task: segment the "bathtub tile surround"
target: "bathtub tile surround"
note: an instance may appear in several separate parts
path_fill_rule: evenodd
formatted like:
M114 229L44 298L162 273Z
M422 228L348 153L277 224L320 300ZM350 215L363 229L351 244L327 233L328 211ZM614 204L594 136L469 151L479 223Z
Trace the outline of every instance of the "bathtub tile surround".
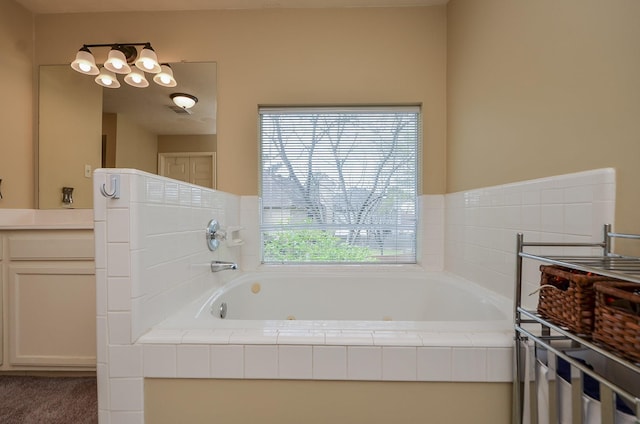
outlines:
M444 268L445 221L444 217L445 211L445 196L441 195L423 195L418 198L419 217L417 226L418 232L417 243L418 261L421 266L427 270L434 271L442 271Z
M143 403L143 375L170 376L209 376L210 351L207 346L185 344L176 349L182 338L176 339L174 334L165 336L165 344L160 346L136 344L136 340L154 325L210 288L222 284L233 277L233 273L210 273L210 260L240 261L239 249L224 245L215 252L211 252L206 248L204 229L211 218L219 219L223 228L240 225L240 197L129 169L100 169L94 173L94 222L96 244L97 324L97 360L99 415L100 423L144 422ZM121 195L119 199L107 199L100 194L100 187L106 183L108 175L116 175L120 177Z
M550 177L450 194L445 196L445 269L511 298L514 293L516 234L521 231L529 241L600 242L603 237L603 224L614 223L615 207L615 169L607 168ZM528 294L535 290L539 282L539 264L534 261L525 261L523 276L523 293ZM537 298L531 297L523 300L526 307L534 307ZM585 249L577 251L585 254Z
M208 264L213 259L238 262L242 272L259 269L260 254L258 225L259 207L257 196L238 196L207 189L134 170L113 169L94 172L94 210L96 249L99 423L144 423L144 378L162 377L179 378L363 380L471 382L476 381L511 382L512 330L484 331L472 327L450 331L300 328L285 326L262 329L228 328L179 329L157 328L157 324L210 289L218 287L237 276L232 270L211 274ZM419 197L419 265L428 270L448 270L504 295L511 295L515 273L515 233L524 231L528 239L601 240L602 224L613 222L615 179L614 170L599 170L442 196L432 195ZM241 226L242 246L223 246L214 253L205 248L204 228L212 217L221 221L222 227ZM121 199L105 199L98 190L110 174L121 176ZM537 270L531 267L527 277L532 287L536 284Z

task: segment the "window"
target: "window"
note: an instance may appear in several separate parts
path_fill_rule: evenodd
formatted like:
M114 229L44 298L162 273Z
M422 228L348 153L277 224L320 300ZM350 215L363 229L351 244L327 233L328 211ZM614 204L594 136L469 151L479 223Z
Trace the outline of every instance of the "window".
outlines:
M418 140L420 132L419 107L351 108L265 108L260 108L261 180L261 231L263 263L416 263L416 211Z

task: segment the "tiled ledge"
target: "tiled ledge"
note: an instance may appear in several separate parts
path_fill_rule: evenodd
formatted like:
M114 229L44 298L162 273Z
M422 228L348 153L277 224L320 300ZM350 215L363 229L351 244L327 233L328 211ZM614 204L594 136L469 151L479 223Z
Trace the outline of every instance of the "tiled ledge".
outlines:
M253 330L227 330L154 330L140 338L134 346L113 346L109 347L111 377L119 377L119 363L134 373L127 375L154 378L212 378L317 379L397 381L500 382L512 381L512 334L505 332L467 333L421 333L376 331L370 332L338 331L316 332Z
M268 344L307 345L394 346L437 347L441 346L458 347L511 347L513 343L513 331L457 332L422 331L415 332L403 331L368 330L317 330L277 329L263 328L265 329L193 329L189 330L167 329L153 329L138 339L137 344L226 344L261 345Z
M61 209L49 210L27 209L0 209L0 229L4 230L21 229L93 229L93 209Z

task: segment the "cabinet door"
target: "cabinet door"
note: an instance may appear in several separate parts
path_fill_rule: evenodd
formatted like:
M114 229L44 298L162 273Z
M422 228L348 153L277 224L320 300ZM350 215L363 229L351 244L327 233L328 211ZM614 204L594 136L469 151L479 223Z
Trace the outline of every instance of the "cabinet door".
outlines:
M95 274L93 262L67 261L27 261L12 263L9 267L8 295L10 308L9 315L9 363L13 366L42 366L95 367L96 359L96 343Z

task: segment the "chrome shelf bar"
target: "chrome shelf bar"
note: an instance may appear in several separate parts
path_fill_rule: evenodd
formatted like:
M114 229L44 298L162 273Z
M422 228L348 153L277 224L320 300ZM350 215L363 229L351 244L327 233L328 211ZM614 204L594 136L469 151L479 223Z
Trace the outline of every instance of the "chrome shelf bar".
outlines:
M627 391L608 380L565 353L563 349L558 349L551 345L541 338L518 326L517 331L533 341L538 345L545 348L566 361L584 374L588 375L597 381L603 386L607 387L618 396L622 397L633 405L636 419L636 423L640 421L640 399ZM612 397L601 396L601 401L604 407L606 403L612 403L613 399ZM609 405L608 409L615 410L613 406Z
M633 282L640 283L640 259L631 257L619 256L544 256L531 254L524 252L519 252L520 257L532 259L547 263L602 275L609 277Z
M547 321L535 312L521 308L523 259L530 259L549 264L601 275L616 279L640 284L640 258L620 255L612 253L612 240L618 238L640 240L640 235L635 234L613 233L610 225L604 225L603 241L598 243L525 242L523 234L518 234L517 241L516 273L514 295L515 340L514 356L513 423L522 423L523 401L521 384L523 383L523 367L521 353L521 345L531 340L569 362L571 366L592 377L601 384L603 416L609 413L603 410L615 411L612 401L614 392L634 405L636 422L640 423L640 399L583 365L566 354L567 347L552 346L553 342L571 342L572 346L592 351L640 376L640 364L634 364L595 344L589 339L572 333ZM581 248L602 249L602 255L546 255L529 253L524 251L526 247L549 248ZM575 408L582 394L581 387L572 387ZM540 334L535 334L529 329L522 328L523 324L540 324Z
M594 351L612 361L615 362L636 373L640 373L640 366L623 359L616 355L582 337L580 337L562 328L547 321L538 315L533 311L526 310L519 307L518 312L543 325L553 331L561 335L564 339L568 339L576 342L588 349ZM540 339L545 339L545 336L536 336Z

